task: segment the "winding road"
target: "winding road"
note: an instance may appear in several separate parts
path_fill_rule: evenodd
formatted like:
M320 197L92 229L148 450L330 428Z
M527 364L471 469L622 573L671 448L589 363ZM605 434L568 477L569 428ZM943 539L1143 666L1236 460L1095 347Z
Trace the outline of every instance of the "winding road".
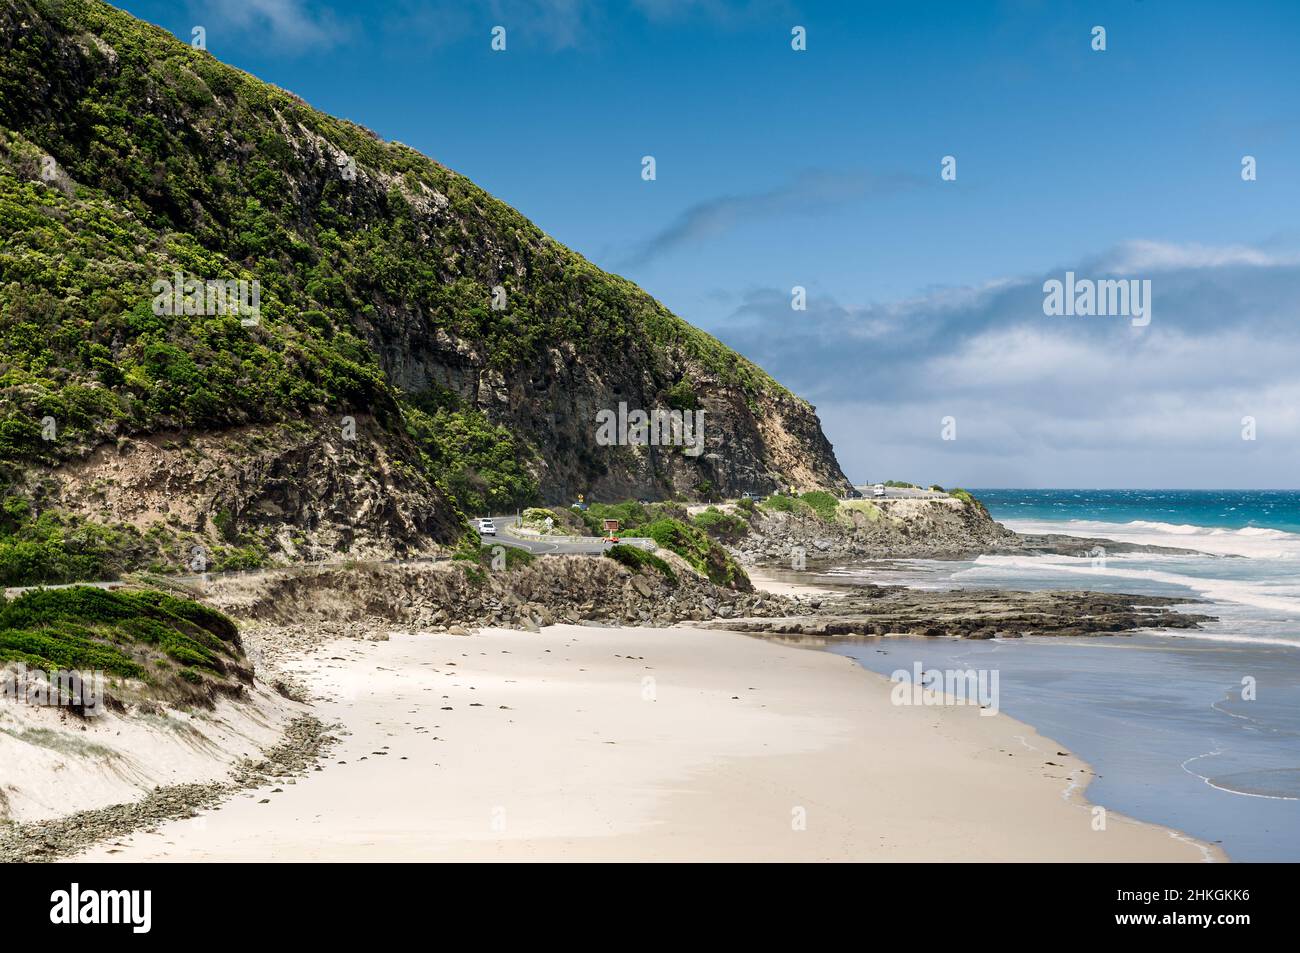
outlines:
M516 536L507 534L502 530L520 523L519 517L512 515L490 516L498 531L497 535L480 535L481 542L487 546L498 544L522 549L537 555L600 555L613 545L598 537L544 537ZM271 573L301 571L339 567L355 560L349 557L330 561L267 567L253 570L215 571L204 574L191 574L168 577L171 581L182 583L204 583L222 576L254 577ZM6 598L15 598L30 590L68 588L76 586L85 586L108 589L116 589L130 584L119 580L48 583L23 586L1 587L0 592ZM387 565L416 565L445 562L449 556L406 560L396 559L382 560ZM658 547L650 538L620 537L621 543L653 551Z
M521 535L517 536L505 532L506 528L517 526L521 520L516 515L499 515L491 517L497 530L497 535L479 535L484 545L500 544L520 548L537 555L556 554L578 554L599 555L613 545L598 537L537 537ZM658 548L652 540L647 538L628 537L619 539L621 543L651 550Z

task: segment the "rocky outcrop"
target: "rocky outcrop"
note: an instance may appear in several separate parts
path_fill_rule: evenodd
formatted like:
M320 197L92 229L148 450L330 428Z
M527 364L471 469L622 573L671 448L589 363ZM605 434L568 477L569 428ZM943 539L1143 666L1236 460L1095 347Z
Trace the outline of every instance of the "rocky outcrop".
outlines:
M681 347L641 345L610 351L562 342L548 344L536 362L517 372L491 369L491 353L434 330L424 318L408 316L402 321L376 322L368 331L391 379L406 391L419 392L432 387L448 391L526 441L544 503L570 503L580 494L595 500L695 498L715 493L735 497L746 491L770 492L780 487L844 491L848 486L811 405L777 387L750 394L720 378ZM666 408L669 389L687 381L695 398L695 410L703 411L703 451L696 456L677 446L599 445L596 439L598 414L626 405L628 410Z
M773 511L759 506L750 521L750 533L732 546L742 562L749 564L767 563L788 565L800 550L806 560L869 558L961 558L1016 545L1017 535L992 519L982 505L953 498L852 501L839 507L833 520L806 513Z
M52 509L106 525L127 519L138 534L139 545L156 547L139 561L166 571L192 572L195 547L200 547L208 568L218 568L230 552L253 551L257 562L318 561L349 555L359 558L409 557L439 549L435 541L453 539L458 531L453 509L440 490L397 456L391 438L367 416L346 422L322 417L314 420L199 433L164 433L100 446L84 460L71 462L48 472L34 471L26 491L40 509Z
M1174 555L1193 554L1194 550L1057 534L1043 535L1018 534L995 521L979 501L939 497L906 499L858 500L840 504L834 519L821 518L807 510L783 512L758 507L748 519L749 533L725 541L743 564L789 565L800 551L807 562L865 559L971 559L983 554L1062 555L1093 559L1112 554L1140 552Z
M365 563L349 566L286 569L250 577L220 577L202 591L203 601L247 624L248 651L256 666L258 651L266 651L267 641L255 635L259 626L275 626L282 636L272 641L282 649L301 649L296 640L324 635L358 634L379 627L402 626L420 630L461 634L479 625L535 629L555 623L586 623L666 625L681 621L701 621L800 612L804 600L721 588L694 572L677 555L661 550L659 555L674 568L676 579L670 579L651 567L635 573L610 558L583 556L550 556L510 570L492 571L458 560L426 564L393 565Z
M814 612L783 618L733 620L711 626L733 630L825 639L882 636L956 637L973 639L1018 638L1029 636L1091 636L1124 634L1140 629L1199 629L1202 622L1218 620L1203 614L1175 611L1170 607L1188 604L1187 599L1080 591L921 590L898 587L854 586L843 598L816 600Z
M458 561L426 565L361 564L349 567L283 570L249 579L222 578L205 591L205 601L244 623L243 637L260 678L277 678L279 662L339 636L365 639L394 628L465 635L481 625L533 630L559 622L662 626L685 622L732 630L821 639L897 635L962 637L976 639L1120 634L1146 628L1195 629L1213 617L1173 609L1189 599L1080 591L920 590L894 586L861 585L791 596L763 592L740 593L719 587L693 572L677 556L660 552L676 569L676 582L649 568L634 572L610 559L578 556L545 558L519 568L491 573ZM803 573L791 573L790 581L822 584Z

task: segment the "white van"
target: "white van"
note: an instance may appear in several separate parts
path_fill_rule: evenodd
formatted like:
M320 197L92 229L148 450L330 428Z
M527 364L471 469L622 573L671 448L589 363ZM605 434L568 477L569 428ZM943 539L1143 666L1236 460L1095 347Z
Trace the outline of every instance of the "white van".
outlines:
M872 497L879 498L885 497L886 491L883 484L876 484L872 486Z

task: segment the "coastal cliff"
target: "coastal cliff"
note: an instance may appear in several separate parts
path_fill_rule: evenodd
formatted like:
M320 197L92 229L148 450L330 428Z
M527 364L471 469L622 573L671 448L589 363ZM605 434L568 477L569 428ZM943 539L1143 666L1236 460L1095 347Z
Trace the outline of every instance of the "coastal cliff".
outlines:
M542 501L635 497L696 499L787 486L843 492L848 486L812 408L746 359L675 315L633 283L603 271L467 179L411 148L331 116L97 0L0 0L0 346L0 477L10 501L0 522L0 576L8 583L109 577L132 567L175 568L198 546L212 567L250 566L329 555L401 555L453 542L466 531L465 516ZM596 415L620 405L704 413L703 450L597 441ZM236 312L210 305L227 282L239 290ZM159 473L135 473L151 457Z

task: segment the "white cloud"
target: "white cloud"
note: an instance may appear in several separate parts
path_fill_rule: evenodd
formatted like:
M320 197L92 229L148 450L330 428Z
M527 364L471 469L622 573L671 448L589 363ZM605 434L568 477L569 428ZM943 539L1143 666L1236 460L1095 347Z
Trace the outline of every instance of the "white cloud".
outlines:
M1300 344L1295 307L1300 298L1300 256L1246 246L1219 247L1133 242L1071 267L1079 273L1097 273L1097 262L1129 263L1153 270L1154 319L1147 328L1134 328L1125 318L1047 317L1042 313L1042 275L999 280L968 288L942 289L903 301L854 307L813 295L796 336L790 333L789 296L778 289L750 291L732 320L711 330L816 404L846 471L855 478L900 478L973 485L1146 486L1291 486L1300 470ZM958 419L958 441L940 441L940 419L951 414ZM1241 417L1256 417L1259 440L1241 441Z
M1119 274L1129 274L1162 270L1216 268L1232 266L1270 267L1288 267L1300 264L1300 255L1293 253L1278 254L1245 245L1211 246L1194 243L1184 244L1139 240L1122 244L1108 256L1101 259L1097 265L1101 271Z
M346 28L330 13L311 13L300 0L211 0L201 9L216 14L217 23L255 35L261 34L262 38L274 44L296 48L330 48L346 37Z

